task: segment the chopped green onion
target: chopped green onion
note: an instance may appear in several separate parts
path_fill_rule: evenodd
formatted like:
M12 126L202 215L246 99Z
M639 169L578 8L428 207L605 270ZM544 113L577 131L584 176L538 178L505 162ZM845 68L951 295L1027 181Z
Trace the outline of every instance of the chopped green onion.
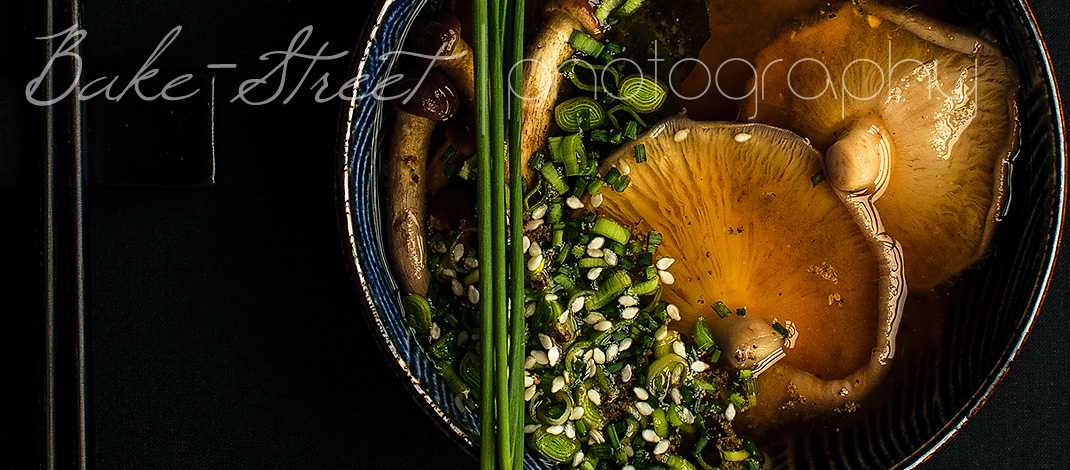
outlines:
M720 318L725 318L729 316L731 312L727 306L721 301L717 301L712 306L713 310L717 313Z
M722 460L726 461L735 462L746 460L751 454L745 450L729 451L725 451L723 450L720 452Z
M635 155L635 163L643 163L647 161L646 153L645 148L645 144L640 144L634 147Z
M787 338L789 334L788 330L782 325L777 321L772 322L772 328L784 338Z
M440 159L443 163L447 163L459 152L454 146L450 145L443 152Z
M601 43L582 31L574 30L568 42L574 49L585 53L593 57L597 57L601 55L604 47Z
M632 285L632 278L624 271L620 270L616 270L600 284L595 292L587 297L586 304L588 309L597 309L601 308L610 302L617 299L626 289Z
M812 174L811 180L812 186L815 187L825 181L826 177L823 171L824 170L820 170L813 175Z
M633 140L637 137L638 129L638 123L634 120L629 120L625 125L623 130L621 132L622 137Z
M596 9L595 16L600 22L605 23L610 14L621 5L624 3L624 0L604 0Z
M630 184L630 175L623 175L613 186L617 192L623 192Z
M665 88L656 81L643 75L639 74L626 77L620 85L618 94L620 101L630 106L636 111L643 114L651 113L660 108L663 103L667 93Z
M704 317L700 317L693 327L693 332L692 336L696 347L703 350L708 349L715 346L715 343L710 333Z
M563 463L571 462L574 456L580 449L580 443L574 439L568 438L564 433L558 434L551 434L547 432L547 426L542 426L529 436L529 445L548 459Z
M599 103L592 99L587 97L576 97L556 105L554 114L557 125L563 130L567 132L575 132L583 130L588 130L602 125L605 121L605 116L604 111ZM585 120L580 118L585 116Z
M609 109L606 114L614 128L620 129L621 125L614 115L618 112L624 112L631 116L641 127L645 128L646 126L645 122L641 119L634 109L625 104L620 104Z
M546 182L559 194L563 194L568 191L568 186L562 179L560 174L555 166L551 164L541 166L540 173Z
M592 230L593 232L620 243L627 243L631 236L631 233L617 222L611 219L600 217L595 220Z
M425 336L430 334L432 319L432 309L426 298L418 294L410 294L402 297L402 306L409 324L417 334Z
M582 169L586 167L586 153L584 149L582 138L582 134L577 133L564 137L560 142L559 152L565 169L566 176L575 176L580 174Z
M626 0L622 6L617 10L617 14L621 16L626 16L631 14L641 6L644 0Z

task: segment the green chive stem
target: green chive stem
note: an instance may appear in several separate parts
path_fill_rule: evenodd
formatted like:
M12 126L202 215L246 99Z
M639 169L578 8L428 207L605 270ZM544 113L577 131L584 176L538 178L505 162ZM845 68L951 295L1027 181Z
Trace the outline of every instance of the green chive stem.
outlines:
M512 24L507 52L508 56L507 64L512 72L510 77L509 114L510 222L512 228L510 242L511 272L510 295L512 310L510 321L510 391L509 404L511 409L510 418L513 423L512 447L514 454L512 470L522 470L524 454L524 389L523 385L526 336L526 320L523 314L525 310L525 267L523 245L523 215L524 205L521 154L522 112L523 99L520 95L523 85L523 52L524 0L513 0L510 4L509 18Z
M493 294L492 228L491 185L492 178L491 170L490 109L491 105L488 87L489 83L488 2L480 0L473 0L473 48L475 97L474 110L476 124L478 165L477 192L479 263L484 272L480 277L479 286L483 299L479 306L481 321L481 349L480 418L480 469L495 470L495 444L496 440L494 416L493 318L494 314L492 302Z

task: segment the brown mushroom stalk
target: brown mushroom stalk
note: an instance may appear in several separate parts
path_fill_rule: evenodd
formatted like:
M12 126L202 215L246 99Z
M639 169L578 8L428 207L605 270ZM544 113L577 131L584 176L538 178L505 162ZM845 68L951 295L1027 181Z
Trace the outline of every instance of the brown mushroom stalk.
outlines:
M545 145L553 114L552 110L557 98L563 77L557 68L575 52L568 41L575 30L583 31L597 38L603 34L603 25L595 18L593 6L585 0L559 0L550 2L545 12L543 25L525 54L523 88L521 97L524 101L522 113L523 131L521 138L521 163L524 178L530 180L531 172L527 164L533 154Z
M473 51L461 35L461 25L459 20L453 12L445 10L440 10L428 18L423 24L417 39L417 52L423 56L432 57L449 57L435 60L422 58L418 62L425 67L433 67L441 71L461 92L469 104L474 98L474 72Z
M432 132L436 123L450 118L456 113L459 106L457 96L450 81L440 73L432 71L422 80L415 78L405 79L398 86L407 90L416 87L410 99L398 98L396 119L386 171L386 185L388 205L388 224L385 237L393 254L394 271L401 290L405 292L426 295L431 276L427 264L427 249L425 239L427 235L427 163Z

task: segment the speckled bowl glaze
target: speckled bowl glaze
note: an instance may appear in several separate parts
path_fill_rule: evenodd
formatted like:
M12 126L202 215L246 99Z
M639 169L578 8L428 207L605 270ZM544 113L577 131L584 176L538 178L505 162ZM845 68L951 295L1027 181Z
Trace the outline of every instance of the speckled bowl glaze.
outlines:
M976 412L1004 375L1027 334L1046 292L1057 250L1065 205L1066 155L1062 111L1048 56L1030 9L1024 1L957 1L964 10L984 12L980 19L1017 65L1022 77L1020 112L1022 149L1013 162L1012 195L1009 211L998 229L990 254L946 291L936 295L946 311L943 330L925 354L929 359L920 366L903 370L885 399L872 404L850 423L812 430L779 440L766 446L777 469L911 469L945 443ZM353 90L353 98L343 109L339 133L336 182L341 231L354 287L364 300L365 313L381 334L380 345L404 378L408 376L414 395L446 431L467 447L478 441L478 417L457 404L437 374L433 364L403 321L400 298L381 239L381 197L377 178L390 130L391 108L367 94L393 71L397 57L386 53L399 50L414 19L427 7L427 0L383 0L369 21L350 76L363 76ZM524 462L527 469L551 469L547 462L529 455Z

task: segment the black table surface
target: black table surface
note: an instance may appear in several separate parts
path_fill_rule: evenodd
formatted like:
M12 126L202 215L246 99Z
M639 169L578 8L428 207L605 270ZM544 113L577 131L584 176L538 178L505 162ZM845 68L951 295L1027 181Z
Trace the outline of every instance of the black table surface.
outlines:
M347 276L336 223L332 173L339 102L317 103L308 87L326 71L334 88L344 81L350 56L322 61L292 101L255 106L229 100L244 80L264 76L276 62L258 60L265 51L284 50L299 29L312 24L309 49L327 43L325 54L353 51L371 5L365 2L260 0L166 2L103 0L81 4L85 74L89 79L136 71L164 36L177 25L182 32L156 63L169 78L188 70L204 75L207 64L234 63L234 69L215 69L214 186L164 189L89 185L85 195L88 441L90 467L98 469L196 469L475 468L477 461L449 439L419 407L377 346ZM1070 263L1062 261L1028 340L1006 376L977 415L919 469L1066 468L1070 381L1065 370L1070 302ZM33 370L42 351L39 316L42 230L40 190L31 176L0 190L0 278L0 310L9 321L0 325L0 393L7 396L0 406L0 469L41 468L39 372ZM16 84L18 92L41 71L18 61L33 54L14 50L52 32L8 16L0 33L1 83ZM1063 0L1032 1L1061 82L1070 84L1070 18ZM132 122L122 126L129 135L160 136L179 149L203 137L152 123ZM121 120L129 117L120 105L97 97L85 103L88 119ZM136 160L157 151L134 144L114 150ZM17 132L28 127L0 116L0 132ZM4 10L33 13L11 0Z

